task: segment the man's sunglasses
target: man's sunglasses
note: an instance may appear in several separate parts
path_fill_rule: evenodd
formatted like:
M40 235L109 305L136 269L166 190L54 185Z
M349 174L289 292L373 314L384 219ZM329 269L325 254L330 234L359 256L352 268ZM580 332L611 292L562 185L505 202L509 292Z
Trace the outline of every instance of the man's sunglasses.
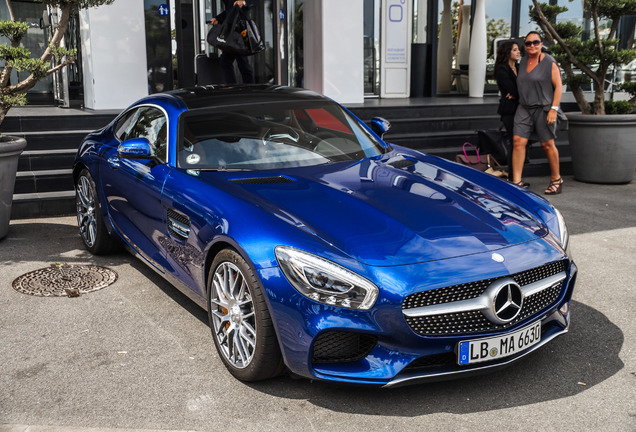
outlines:
M529 47L533 45L535 46L539 46L542 42L541 40L534 40L530 41L525 41L524 44L527 47Z

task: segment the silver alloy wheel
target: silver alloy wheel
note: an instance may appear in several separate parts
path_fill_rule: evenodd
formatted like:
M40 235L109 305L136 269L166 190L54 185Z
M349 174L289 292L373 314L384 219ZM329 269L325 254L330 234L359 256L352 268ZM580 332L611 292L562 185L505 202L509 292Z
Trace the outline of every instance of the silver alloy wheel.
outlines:
M79 179L76 188L77 217L81 235L83 240L88 247L93 247L95 244L97 236L97 222L95 214L96 208L96 202L92 186L90 181L86 176L82 175Z
M253 359L256 346L256 331L254 307L250 290L247 282L243 274L237 266L228 261L222 263L215 269L212 285L210 304L214 335L218 342L218 346L226 359L235 367L241 369L247 367Z

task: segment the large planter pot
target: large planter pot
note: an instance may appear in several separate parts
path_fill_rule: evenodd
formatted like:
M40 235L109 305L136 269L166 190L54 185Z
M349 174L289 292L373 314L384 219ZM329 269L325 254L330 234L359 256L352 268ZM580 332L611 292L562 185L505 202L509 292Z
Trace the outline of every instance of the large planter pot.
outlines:
M569 143L571 152L573 169L575 179L585 182L608 184L617 184L628 183L633 180L636 167L636 114L595 116L578 113L567 113Z
M0 239L4 238L8 232L16 174L18 162L18 158L25 148L27 143L24 138L11 136L1 136L0 139Z

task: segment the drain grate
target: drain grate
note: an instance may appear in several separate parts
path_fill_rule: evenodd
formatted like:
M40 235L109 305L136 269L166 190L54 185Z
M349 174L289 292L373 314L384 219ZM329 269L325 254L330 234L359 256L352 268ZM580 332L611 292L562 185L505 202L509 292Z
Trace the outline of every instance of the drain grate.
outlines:
M51 266L30 272L19 277L13 281L13 288L19 292L30 295L47 297L60 296L74 297L104 288L114 283L118 277L117 273L110 269L103 267L91 265L82 265L52 264Z

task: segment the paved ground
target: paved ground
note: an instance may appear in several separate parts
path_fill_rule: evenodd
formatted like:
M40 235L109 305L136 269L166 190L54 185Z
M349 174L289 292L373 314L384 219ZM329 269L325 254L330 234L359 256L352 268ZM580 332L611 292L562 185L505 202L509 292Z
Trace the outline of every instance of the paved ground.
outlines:
M636 184L617 186L587 185L568 178L563 194L550 199L563 211L572 233L572 250L580 271L572 308L573 322L571 332L501 373L448 382L387 390L350 388L285 377L249 386L234 380L226 371L215 353L205 313L154 273L127 254L96 258L84 252L73 218L61 218L13 221L7 238L0 242L0 432L101 431L113 428L133 430L262 431L284 430L305 431L431 430L564 431L636 431L636 270ZM40 298L17 293L11 282L20 275L54 263L90 263L109 267L119 274L118 282L108 288L75 298ZM532 178L532 190L541 191L548 180Z

